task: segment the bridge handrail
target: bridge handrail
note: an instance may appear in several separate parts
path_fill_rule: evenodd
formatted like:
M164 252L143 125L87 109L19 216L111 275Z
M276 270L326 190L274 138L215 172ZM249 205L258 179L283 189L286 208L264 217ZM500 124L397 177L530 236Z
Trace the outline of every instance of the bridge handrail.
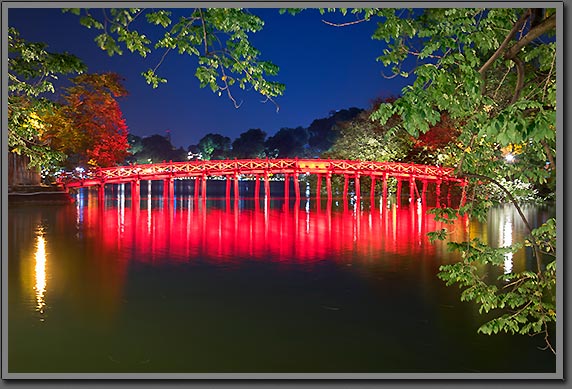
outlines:
M111 180L129 180L135 178L143 179L151 177L174 177L208 175L255 174L266 172L275 174L286 173L302 173L307 172L320 173L329 172L335 174L383 174L401 176L411 176L458 181L462 181L455 176L453 168L397 162L360 161L352 160L308 159L290 158L292 159L249 159L167 162L152 164L132 165L92 169L82 173L79 177L74 173L62 174L57 181L64 184L89 180L94 180L103 182Z

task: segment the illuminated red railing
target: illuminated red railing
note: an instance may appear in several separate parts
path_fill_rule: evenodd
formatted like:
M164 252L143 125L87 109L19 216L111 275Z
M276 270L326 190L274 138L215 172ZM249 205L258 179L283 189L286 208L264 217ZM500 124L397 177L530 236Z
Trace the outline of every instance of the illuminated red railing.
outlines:
M393 162L310 159L246 159L242 160L226 160L204 161L174 162L143 165L134 165L114 167L91 170L81 175L67 174L60 175L59 182L69 188L116 183L130 182L140 180L161 180L177 178L208 177L225 176L229 178L244 175L305 174L326 174L363 175L377 177L411 178L435 181L463 182L463 179L456 177L452 168Z

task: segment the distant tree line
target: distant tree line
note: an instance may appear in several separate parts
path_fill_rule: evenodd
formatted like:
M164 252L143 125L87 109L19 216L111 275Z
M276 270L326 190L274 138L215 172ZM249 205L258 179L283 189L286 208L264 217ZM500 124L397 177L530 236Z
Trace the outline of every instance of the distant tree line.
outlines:
M343 123L353 119L363 112L363 109L353 107L331 112L327 117L314 120L309 127L283 128L271 136L259 128L248 129L233 140L229 137L218 133L209 133L201 138L197 144L188 145L187 150L173 146L168 137L157 134L146 137L140 137L130 133L129 140L131 154L127 159L127 163L150 163L166 161L209 160L259 158L310 158L319 157L324 153L331 149L339 137Z
M258 158L322 158L377 161L396 161L448 166L452 157L449 149L459 133L446 112L442 112L441 119L425 133L417 138L412 137L403 128L401 119L396 115L383 125L370 119L371 113L377 110L381 105L396 98L376 98L367 110L355 107L333 111L326 117L313 120L309 127L282 128L270 136L261 128L254 128L243 132L234 140L227 136L217 133L209 133L202 137L197 144L189 145L186 150L173 146L167 136L155 135L144 138L130 134L129 139L131 156L127 160L131 163L148 163L166 161L209 160Z

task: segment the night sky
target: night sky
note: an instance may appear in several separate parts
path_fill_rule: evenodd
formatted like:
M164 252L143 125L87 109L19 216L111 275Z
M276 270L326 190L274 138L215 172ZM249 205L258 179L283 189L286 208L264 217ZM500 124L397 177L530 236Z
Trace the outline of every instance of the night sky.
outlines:
M331 111L353 107L368 108L373 99L398 95L403 87L413 80L399 77L387 80L381 73L390 74L376 58L382 53L384 43L370 38L378 23L374 21L343 27L334 27L323 23L322 19L334 22L355 21L355 16L349 15L344 18L339 14L320 15L316 10L309 10L295 16L279 14L278 9L249 9L266 21L263 30L252 35L252 44L261 51L261 59L272 61L280 67L280 73L272 79L286 84L285 95L275 98L280 109L270 102L262 103L263 97L254 91L244 92L236 88L234 93L241 106L237 109L224 94L220 97L208 88L200 88L195 75L196 59L186 55L170 54L157 72L169 81L155 89L146 83L140 73L156 65L163 52L154 52L145 59L125 49L123 55L110 57L92 41L100 30L90 30L80 25L78 16L63 12L59 9L9 8L8 13L9 25L17 28L25 40L46 42L50 52L69 52L81 58L86 64L90 73L115 72L124 77L129 96L119 100L130 132L140 136L171 133L172 144L186 148L210 132L220 133L234 139L250 128L261 128L270 136L283 127L309 126L312 120L328 116Z

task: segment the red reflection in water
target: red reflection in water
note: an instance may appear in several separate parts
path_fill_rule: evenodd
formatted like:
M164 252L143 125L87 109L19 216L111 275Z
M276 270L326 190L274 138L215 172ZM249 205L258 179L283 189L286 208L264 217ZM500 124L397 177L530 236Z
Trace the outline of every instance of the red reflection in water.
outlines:
M332 210L276 209L261 207L254 210L231 207L224 209L208 208L202 204L188 203L188 207L129 207L121 200L113 207L87 207L83 209L83 222L87 228L99 228L101 244L108 250L116 252L121 258L147 263L185 262L200 258L220 263L253 260L294 263L304 263L325 260L340 262L367 261L382 259L384 254L415 256L435 255L437 250L442 250L442 245L431 245L426 236L427 232L450 226L437 222L420 207L402 208L393 207L382 211ZM456 239L466 233L463 220L452 226Z

